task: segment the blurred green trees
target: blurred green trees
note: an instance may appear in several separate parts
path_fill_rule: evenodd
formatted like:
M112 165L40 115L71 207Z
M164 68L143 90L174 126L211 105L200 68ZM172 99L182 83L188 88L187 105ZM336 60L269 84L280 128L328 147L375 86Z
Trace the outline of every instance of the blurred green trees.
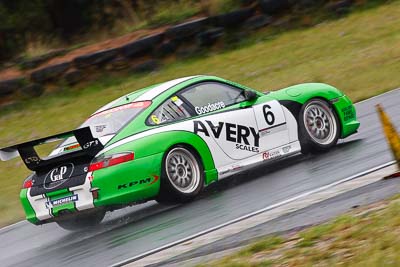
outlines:
M152 0L30 0L1 0L0 5L0 61L6 60L26 50L27 46L37 43L50 43L56 40L61 43L70 45L76 43L78 37L86 36L85 40L98 35L119 35L139 28L162 25L179 22L187 18L200 13L210 15L236 8L243 4L248 4L254 1L244 0Z

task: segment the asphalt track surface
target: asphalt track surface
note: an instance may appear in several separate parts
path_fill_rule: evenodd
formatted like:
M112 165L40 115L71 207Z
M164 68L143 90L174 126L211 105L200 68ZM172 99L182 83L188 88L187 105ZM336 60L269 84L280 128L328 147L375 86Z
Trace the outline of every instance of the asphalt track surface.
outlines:
M210 187L195 201L189 204L178 206L163 206L152 202L109 213L102 225L89 231L74 233L62 230L55 224L35 226L24 221L0 230L0 266L108 266L194 234L281 201L393 160L383 135L375 108L376 104L381 103L397 127L400 128L400 90L398 89L356 104L358 116L361 126L358 133L344 140L328 153L314 156L299 155L271 165L263 166L252 171L226 179Z

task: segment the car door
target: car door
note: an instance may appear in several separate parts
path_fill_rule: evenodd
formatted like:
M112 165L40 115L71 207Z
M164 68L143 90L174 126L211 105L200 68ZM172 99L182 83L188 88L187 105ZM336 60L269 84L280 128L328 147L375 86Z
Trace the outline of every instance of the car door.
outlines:
M243 90L224 83L214 82L204 82L188 87L178 94L192 107L196 114L193 118L193 131L203 139L212 138L227 156L235 160L241 160L255 155L260 153L260 139L256 119L252 108L239 108L239 103L245 101Z
M281 104L276 100L272 100L261 104L255 105L253 107L259 132L260 152L264 152L284 145L289 143L289 135L288 131L287 122Z

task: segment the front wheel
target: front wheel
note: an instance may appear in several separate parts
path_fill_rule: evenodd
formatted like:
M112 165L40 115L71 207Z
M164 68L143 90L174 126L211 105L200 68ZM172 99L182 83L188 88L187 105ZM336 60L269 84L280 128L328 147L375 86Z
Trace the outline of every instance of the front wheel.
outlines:
M336 113L327 102L321 99L311 99L302 106L299 116L299 137L302 149L302 153L315 152L321 152L326 151L335 145L339 139L340 129L340 125Z
M181 203L190 201L194 199L202 189L204 184L204 170L199 157L194 151L183 146L178 146L171 149L164 158L162 166L162 172L160 192L156 200L162 203Z

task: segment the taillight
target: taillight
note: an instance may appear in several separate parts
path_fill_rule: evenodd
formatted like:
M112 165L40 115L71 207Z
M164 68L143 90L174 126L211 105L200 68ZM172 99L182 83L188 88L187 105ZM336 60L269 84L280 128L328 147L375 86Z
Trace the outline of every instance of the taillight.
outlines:
M24 180L23 187L25 189L31 188L33 183L32 180L26 180L25 182Z
M89 171L92 172L101 169L120 164L129 161L134 160L134 153L132 152L128 152L124 153L120 153L100 158L95 159L90 165L89 167Z

